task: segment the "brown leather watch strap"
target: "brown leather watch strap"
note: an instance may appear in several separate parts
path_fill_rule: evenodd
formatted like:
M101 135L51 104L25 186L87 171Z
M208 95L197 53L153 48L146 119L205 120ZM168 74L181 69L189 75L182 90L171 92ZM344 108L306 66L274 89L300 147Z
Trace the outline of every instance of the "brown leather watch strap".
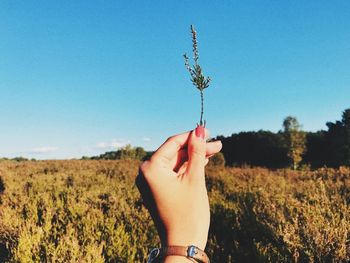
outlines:
M170 255L178 256L182 256L194 259L198 262L205 263L209 263L210 261L208 257L204 251L195 246L187 246L189 247L181 246L168 246L160 249L160 258L164 258L167 256L172 256Z

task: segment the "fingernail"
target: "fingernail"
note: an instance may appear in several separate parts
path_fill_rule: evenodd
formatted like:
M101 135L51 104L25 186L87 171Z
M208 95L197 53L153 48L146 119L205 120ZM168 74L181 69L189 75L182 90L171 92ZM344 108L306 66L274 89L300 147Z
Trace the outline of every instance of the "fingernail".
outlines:
M195 134L197 138L198 137L204 139L205 135L205 130L204 126L199 125L195 130Z

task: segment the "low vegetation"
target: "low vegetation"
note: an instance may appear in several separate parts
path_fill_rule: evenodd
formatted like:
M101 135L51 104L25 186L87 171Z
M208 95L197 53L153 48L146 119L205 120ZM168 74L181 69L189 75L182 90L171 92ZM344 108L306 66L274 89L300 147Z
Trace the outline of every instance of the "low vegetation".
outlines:
M17 162L3 159L0 163L1 190L0 195L0 262L144 262L150 248L160 244L151 219L144 207L134 183L140 161L134 160L116 160L29 161ZM294 171L283 169L273 171L261 168L225 168L220 158L207 168L207 184L210 198L212 217L207 251L214 262L350 262L350 169L342 167L338 169L321 169L314 171Z

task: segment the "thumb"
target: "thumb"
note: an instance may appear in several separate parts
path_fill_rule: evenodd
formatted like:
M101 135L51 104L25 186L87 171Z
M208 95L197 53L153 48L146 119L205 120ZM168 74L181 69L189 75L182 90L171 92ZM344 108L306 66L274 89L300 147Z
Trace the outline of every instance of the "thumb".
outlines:
M206 142L204 138L205 138L206 129L202 126L196 126L198 127L194 130L193 130L190 136L188 143L188 157L189 157L187 173L189 177L189 179L198 180L204 179L204 170L206 159Z

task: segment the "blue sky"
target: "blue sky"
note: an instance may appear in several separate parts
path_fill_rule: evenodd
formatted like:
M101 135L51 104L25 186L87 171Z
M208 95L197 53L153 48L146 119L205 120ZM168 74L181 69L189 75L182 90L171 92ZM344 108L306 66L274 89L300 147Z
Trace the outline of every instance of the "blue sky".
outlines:
M288 115L295 115L306 130L313 131L326 128L325 122L340 119L342 111L350 106L350 1L122 1L25 1L5 0L0 2L0 156L12 157L21 155L32 158L69 158L96 154L115 149L128 143L154 149L170 135L194 128L199 119L200 107L199 93L191 84L183 62L182 53L191 51L189 25L194 23L198 32L200 59L205 74L212 77L212 84L205 92L205 118L212 135L229 135L234 132L263 129L274 131L281 129L282 119Z

